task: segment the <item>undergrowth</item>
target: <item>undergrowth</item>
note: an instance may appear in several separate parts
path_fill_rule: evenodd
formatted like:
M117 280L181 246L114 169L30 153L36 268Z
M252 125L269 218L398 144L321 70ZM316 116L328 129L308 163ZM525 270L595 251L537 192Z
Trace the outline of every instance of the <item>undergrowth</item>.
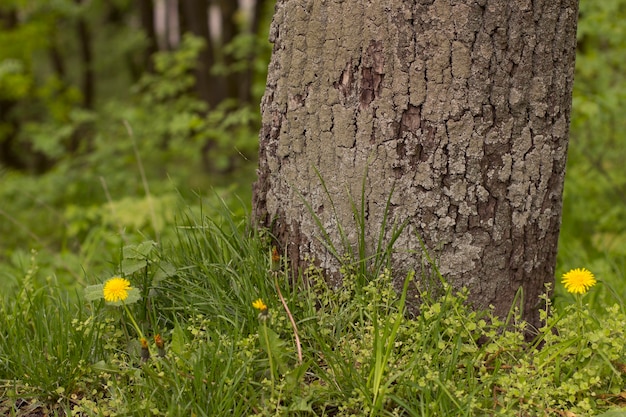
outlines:
M299 284L293 287L288 266L268 245L267 235L247 228L247 215L235 215L221 204L221 217L188 212L176 226L177 243L166 249L151 240L122 248L116 265L107 276L89 277L85 293L70 294L52 278L40 277L35 252L20 279L17 291L3 295L0 318L0 413L7 415L112 416L182 415L209 416L539 416L543 415L588 416L618 409L624 402L626 314L621 303L588 310L585 297L604 284L600 283L587 294L572 296L557 310L546 295L541 299L543 325L530 343L524 336L529 330L514 307L506 320L495 317L492 311L473 311L467 306L467 291L454 292L433 267L434 277L407 275L403 290L394 289L389 268L368 276L359 259L348 260L342 269L343 288L330 288L314 265L304 272ZM113 276L124 277L140 295L121 303L107 303L92 291ZM443 291L431 294L422 283L428 278L442 281ZM417 314L408 314L407 306L417 301L410 294L418 294L422 304Z

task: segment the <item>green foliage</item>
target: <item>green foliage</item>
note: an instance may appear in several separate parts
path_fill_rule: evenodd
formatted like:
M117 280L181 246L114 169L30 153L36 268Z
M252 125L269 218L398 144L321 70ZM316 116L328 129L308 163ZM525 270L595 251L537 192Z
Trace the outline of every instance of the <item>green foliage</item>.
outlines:
M253 127L258 117L246 108L228 110L227 103L207 115L206 105L188 93L194 81L189 74L201 44L197 39L188 36L178 51L156 54L156 73L145 75L136 86L131 101L112 101L99 113L75 109L70 111L67 119L59 118L58 122L26 126L35 147L50 158L64 155L63 143L79 129L87 128L99 132L80 145L86 151L58 161L54 169L39 177L33 177L16 172L0 172L0 200L8 202L0 211L0 232L6 237L0 244L0 259L10 259L19 250L20 242L28 240L43 254L60 251L68 260L61 268L49 265L62 282L81 281L82 270L107 267L97 254L104 252L113 252L122 245L149 236L158 240L166 226L173 223L179 200L178 187L184 184L184 189L205 188L210 184L218 184L219 180L209 173L238 168L239 176L230 188L240 185L248 186L252 173L252 165L247 158L254 159L256 143ZM215 143L210 151L204 152L205 143ZM209 172L205 167L205 158L211 160ZM152 189L147 189L147 178L153 183ZM154 182L167 176L169 181ZM58 99L53 105L60 106Z
M212 109L196 97L194 89L196 58L205 45L200 39L185 35L177 49L159 52L153 56L153 71L135 67L142 58L147 37L136 27L134 3L124 0L110 2L98 0L87 2L34 0L1 2L0 42L5 46L0 52L0 144L3 148L0 160L0 232L0 288L14 288L17 274L32 247L38 250L38 261L44 276L55 276L62 285L79 286L90 281L85 275L97 275L111 268L104 253L116 253L120 247L150 239L161 242L175 236L173 225L182 198L193 198L216 186L224 196L243 186L238 194L247 195L254 174L259 116L256 106L227 101ZM224 72L245 70L242 60L254 66L256 94L263 89L268 42L242 31L228 51L232 68L223 68ZM81 57L81 36L76 29L81 22L88 26L93 55L89 66L97 82L93 107L87 109L84 104L85 63ZM253 62L248 58L254 44L258 47ZM55 55L63 65L55 66Z
M467 302L468 292L453 293L433 266L434 279L443 283L437 295L426 291L425 278L408 275L401 294L394 289L389 269L363 277L359 261L346 262L342 271L343 287L332 289L313 265L306 273L307 286L292 287L288 264L273 262L264 237L248 230L246 213L236 214L219 200L216 208L206 207L202 211L188 210L177 227L178 241L164 250L152 240L121 247L113 274L125 276L141 294L140 301L121 307L73 297L50 281L39 281L35 254L19 277L17 292L2 299L0 362L0 396L11 400L0 403L1 411L23 402L39 404L40 409L86 415L196 415L219 416L242 415L267 416L294 415L370 416L515 415L595 415L621 405L626 373L626 310L619 304L590 309L587 301L604 284L600 283L562 308L553 307L548 296L543 296L542 326L531 343L525 340L528 329L513 305L509 318L503 322L488 311L473 311ZM410 313L405 306L416 297L422 302L419 312ZM269 308L259 314L251 304L260 297ZM112 275L103 275L97 281L104 282Z
M232 212L221 200L211 213L222 214L211 217L198 216L193 213L186 213L178 227L177 260L170 260L173 264L182 265L174 276L158 285L162 301L172 315L170 320L175 322L177 318L188 314L189 303L195 306L192 310L197 311L214 321L217 326L229 325L237 327L245 322L247 331L257 330L253 320L257 316L250 307L257 298L266 298L273 292L268 284L267 270L269 265L267 253L260 239L249 238L242 230L246 228L248 221L247 211ZM206 212L207 208L202 208L201 213Z
M565 182L562 230L559 245L559 271L563 272L570 267L585 266L595 271L599 278L614 288L623 288L623 277L626 270L626 218L624 211L626 204L626 173L622 168L625 157L626 123L622 114L626 104L626 80L623 69L623 58L626 54L626 32L623 23L626 18L626 0L615 0L598 2L582 0L580 4L580 10L572 118L567 174ZM605 286L595 297L599 303L611 304L619 300Z
M24 66L21 61L13 59L6 59L0 62L0 97L11 100L19 99L25 96L30 88L30 84L31 80L25 72Z
M532 342L524 340L528 330L513 307L508 321L468 308L466 291L455 294L445 283L433 293L424 282L443 282L440 276L407 277L407 288L400 292L391 285L388 257L392 241L365 242L362 206L352 201L355 228L360 232L357 246L332 247L342 261L342 288L330 288L314 265L305 274L307 285L296 285L286 261L278 269L269 256L269 237L249 228L248 204L232 205L235 188L219 185L240 181L249 193L259 120L258 110L229 100L212 109L192 95L195 58L203 46L198 39L186 36L180 49L154 55L154 72L141 74L134 83L125 75L109 77L100 84L96 109L83 109L75 57L65 79L56 76L42 57L54 41L65 45L68 58L76 54L75 34L56 31L59 24L82 18L93 23L106 13L106 2L38 1L4 1L0 8L23 7L26 23L0 34L0 99L16 103L0 122L0 141L16 132L13 122L20 121L19 146L55 162L37 177L0 167L0 291L0 414L21 415L34 412L63 415L332 416L623 415L626 356L623 343L626 320L623 277L626 270L625 174L622 167L624 76L620 69L626 46L626 1L581 2L579 45L559 266L560 271L584 265L595 273L600 282L583 298L564 293L559 283L554 304L544 296L543 325ZM119 61L140 51L145 39L132 29L104 25L94 33L98 59L93 65L97 72L119 75ZM263 90L265 61L246 62L252 50L262 48L267 59L267 44L249 35L236 38L222 52L225 57L213 71L220 74L253 68L257 74L256 95ZM128 278L142 297L124 307L107 305L99 299L102 283L114 275ZM265 317L251 306L259 297L270 306ZM186 190L203 190L217 183L215 196L194 195ZM419 311L406 312L417 296L422 303ZM99 296L84 296L84 287Z
M19 290L13 297L3 297L0 301L0 324L3 330L0 336L0 379L12 382L4 387L4 396L30 398L41 398L52 402L73 392L80 392L92 382L90 378L92 361L100 359L103 352L100 346L102 335L102 328L88 318L88 312L53 280L49 279L45 282L45 286L37 285L35 278L39 273L34 253L30 265L21 278Z

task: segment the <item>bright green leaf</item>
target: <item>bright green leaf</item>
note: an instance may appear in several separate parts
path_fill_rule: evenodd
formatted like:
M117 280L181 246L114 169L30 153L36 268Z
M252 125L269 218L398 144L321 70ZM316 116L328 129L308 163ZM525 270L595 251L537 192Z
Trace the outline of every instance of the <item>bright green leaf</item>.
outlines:
M104 295L103 294L103 284L97 284L95 285L91 285L86 287L84 291L84 295L86 300L89 301L95 301L101 299L103 299Z
M147 261L145 260L127 259L123 259L121 263L121 270L124 275L130 275L139 270L147 266Z

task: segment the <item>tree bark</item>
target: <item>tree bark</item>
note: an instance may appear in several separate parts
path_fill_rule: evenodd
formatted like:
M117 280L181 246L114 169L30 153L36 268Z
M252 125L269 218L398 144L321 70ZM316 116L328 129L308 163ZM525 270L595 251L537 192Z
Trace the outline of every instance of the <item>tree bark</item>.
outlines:
M576 40L577 0L478 0L474 1L438 0L407 1L403 0L278 0L270 35L274 46L262 108L259 170L253 198L254 214L260 225L268 227L286 251L295 269L306 267L311 257L333 277L339 264L320 242L321 233L304 200L315 213L335 246L341 241L337 224L341 225L354 245L358 235L347 192L359 203L365 172L365 235L372 251L385 216L387 198L393 187L388 216L396 221L409 223L396 243L393 264L397 273L421 266L420 235L447 281L457 288L468 287L471 301L480 309L493 304L498 315L506 315L520 286L524 292L524 317L532 324L538 324L538 297L544 290L544 284L554 280L570 114Z

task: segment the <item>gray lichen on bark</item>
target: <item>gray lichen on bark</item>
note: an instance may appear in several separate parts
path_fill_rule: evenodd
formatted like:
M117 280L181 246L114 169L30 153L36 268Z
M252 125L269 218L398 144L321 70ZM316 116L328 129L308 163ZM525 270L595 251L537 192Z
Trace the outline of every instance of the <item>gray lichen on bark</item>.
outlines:
M307 201L335 242L339 242L337 223L342 224L354 243L357 237L348 195L360 199L363 176L368 173L365 190L368 237L374 243L383 219L386 201L392 187L391 216L399 222L408 220L408 226L396 245L394 261L399 270L420 267L418 234L438 259L441 272L455 287L468 286L473 302L482 307L492 304L500 315L506 312L519 286L525 287L526 308L532 309L544 287L553 278L560 217L573 79L577 0L489 0L467 1L443 0L278 0L270 35L274 47L262 109L259 175L254 191L255 217L283 243L295 267L302 266L309 255L332 274L339 266L319 242L321 232L303 201ZM329 195L319 182L318 169Z

